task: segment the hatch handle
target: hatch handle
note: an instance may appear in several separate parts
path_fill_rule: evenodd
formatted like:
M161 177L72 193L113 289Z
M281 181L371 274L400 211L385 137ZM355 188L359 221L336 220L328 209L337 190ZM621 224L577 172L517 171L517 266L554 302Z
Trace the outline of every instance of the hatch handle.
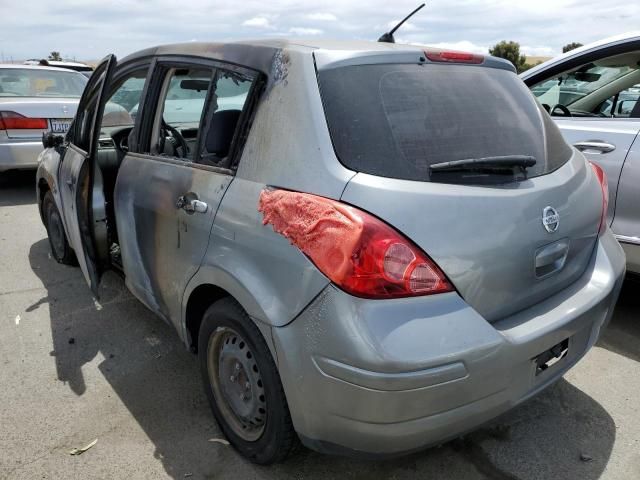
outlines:
M563 268L569 249L569 239L563 239L558 241L537 250L535 257L535 269L536 277L541 278L545 277Z

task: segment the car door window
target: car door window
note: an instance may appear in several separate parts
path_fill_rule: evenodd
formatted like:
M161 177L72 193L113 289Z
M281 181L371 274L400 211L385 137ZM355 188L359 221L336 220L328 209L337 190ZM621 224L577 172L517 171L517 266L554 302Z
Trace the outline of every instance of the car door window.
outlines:
M102 125L103 129L112 129L115 127L133 126L140 102L148 71L148 65L127 75L119 80L112 88L112 92L106 103L102 121Z
M94 128L96 124L95 119L98 107L99 95L104 82L104 78L107 73L105 69L100 68L96 68L92 79L86 86L81 98L76 115L66 137L68 141L80 148L88 152L90 150L93 136Z
M175 158L185 161L226 168L230 166L231 147L243 113L247 108L249 94L256 78L252 72L241 72L234 69L194 67L190 68L170 68L165 71L148 149L148 153L154 155Z
M640 84L640 69L638 63L640 59L640 52L629 52L609 57L602 58L562 72L541 81L531 86L531 90L541 104L545 105L552 115L586 117L590 116L599 117L631 116L639 93L633 93L636 84Z
M207 96L211 82L214 76L214 70L200 67L193 68L174 68L169 70L165 77L154 124L150 148L151 154L176 158L192 161L197 143Z

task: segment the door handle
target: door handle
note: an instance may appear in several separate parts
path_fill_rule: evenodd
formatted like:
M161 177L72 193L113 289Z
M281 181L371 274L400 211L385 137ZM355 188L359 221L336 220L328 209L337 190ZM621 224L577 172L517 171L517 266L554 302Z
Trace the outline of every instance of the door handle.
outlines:
M176 207L184 210L187 214L200 213L206 213L208 209L208 205L204 202L197 199L198 198L193 198L194 194L188 194L179 197L176 203Z
M574 143L573 146L582 152L599 154L612 152L616 149L615 145L605 142L595 140L597 141L585 141Z

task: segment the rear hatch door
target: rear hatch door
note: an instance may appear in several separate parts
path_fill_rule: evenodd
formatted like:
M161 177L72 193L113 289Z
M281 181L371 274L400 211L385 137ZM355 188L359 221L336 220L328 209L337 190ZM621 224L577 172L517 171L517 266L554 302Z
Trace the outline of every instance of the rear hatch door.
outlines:
M419 245L442 269L465 300L489 321L494 321L538 302L571 284L583 273L591 257L597 236L602 210L601 187L583 156L565 143L559 131L511 69L491 68L481 65L444 65L421 62L416 64L348 65L319 71L320 87L330 132L338 158L345 166L359 172L348 184L341 199L379 217ZM537 165L527 168L435 172L430 167L435 164L465 159L515 156L534 157Z

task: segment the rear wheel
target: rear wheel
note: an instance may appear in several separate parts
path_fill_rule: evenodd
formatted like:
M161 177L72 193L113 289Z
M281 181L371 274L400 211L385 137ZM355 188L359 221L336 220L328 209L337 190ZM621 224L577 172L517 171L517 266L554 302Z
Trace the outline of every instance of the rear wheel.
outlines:
M68 265L76 265L76 260L75 255L67 240L62 221L61 215L55 204L53 196L51 192L47 191L43 199L42 206L42 210L44 218L52 255L57 262Z
M204 386L215 417L220 427L233 446L243 455L255 463L268 464L281 461L288 456L299 441L293 428L285 396L277 369L267 345L258 329L246 313L236 301L230 298L225 298L215 303L205 312L198 339L198 352Z

